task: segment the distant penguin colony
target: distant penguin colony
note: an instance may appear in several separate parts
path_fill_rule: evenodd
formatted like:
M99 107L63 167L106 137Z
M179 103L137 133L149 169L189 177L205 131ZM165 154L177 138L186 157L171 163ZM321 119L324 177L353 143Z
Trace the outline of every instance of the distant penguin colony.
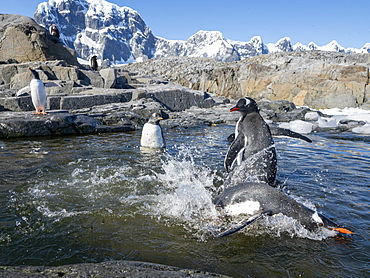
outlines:
M59 39L60 38L60 34L59 30L55 24L52 24L49 28L49 30L50 34Z
M224 162L225 169L229 172L232 167L236 163L240 166L243 161L249 160L250 164L244 164L243 175L245 176L253 174L257 179L259 181L263 181L273 185L275 181L277 168L277 163L276 152L273 139L269 127L259 113L259 110L256 102L252 99L247 97L239 100L236 106L230 109L230 112L238 111L242 114L238 121L235 130L235 137L227 152Z
M97 71L98 69L98 67L97 56L95 55L91 57L90 60L90 66L92 70Z
M165 141L163 135L163 134L159 121L163 119L160 114L161 113L153 113L150 118L148 122L144 124L141 137L141 147L152 148L164 148L165 146Z
M33 76L33 78L30 83L31 96L32 102L36 110L35 114L47 114L45 110L46 106L46 93L44 83L40 80L38 72L36 70L29 68Z

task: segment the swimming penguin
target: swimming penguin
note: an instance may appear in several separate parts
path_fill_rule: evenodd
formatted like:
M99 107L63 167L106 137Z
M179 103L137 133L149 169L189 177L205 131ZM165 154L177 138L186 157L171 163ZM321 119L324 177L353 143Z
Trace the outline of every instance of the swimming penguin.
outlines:
M40 80L39 75L37 71L30 68L29 69L33 75L33 78L30 83L31 96L32 102L36 110L37 111L33 114L48 114L45 112L46 104L46 93L44 83Z
M95 55L91 57L90 60L90 65L92 69L92 70L97 71L98 69L98 67L97 56Z
M163 134L159 121L163 119L159 113L153 113L150 118L148 122L144 124L141 137L141 145L142 147L151 148L164 148L165 146L165 141L163 135Z
M213 227L212 232L217 237L230 235L238 231L251 224L265 215L274 215L280 213L296 220L305 228L310 231L317 231L322 228L333 230L345 234L352 234L353 232L339 226L319 213L308 208L294 200L277 188L272 187L264 182L244 182L225 189L214 201L215 204L229 220L229 225L223 226Z
M59 39L60 35L60 34L59 30L55 24L52 24L49 28L49 30L50 34Z
M235 128L235 138L229 148L224 161L224 165L228 173L236 161L239 167L243 161L248 160L249 163L243 165L243 169L238 171L234 171L233 175L238 177L239 181L243 181L243 177L252 176L256 177L256 181L263 181L273 185L276 177L277 165L276 151L270 129L259 113L259 110L257 104L253 99L247 97L239 100L236 106L230 109L230 112L238 111L242 114Z

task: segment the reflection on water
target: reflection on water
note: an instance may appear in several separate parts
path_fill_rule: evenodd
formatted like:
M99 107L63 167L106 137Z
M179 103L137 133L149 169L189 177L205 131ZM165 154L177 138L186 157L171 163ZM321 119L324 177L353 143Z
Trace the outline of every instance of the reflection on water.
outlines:
M313 143L284 138L275 140L278 156L278 181L285 192L307 206L316 209L334 221L356 232L353 236L338 238L311 234L291 220L281 215L265 218L237 234L224 238L213 238L208 229L208 222L218 215L212 204L212 197L227 176L223 169L223 158L228 147L227 136L234 131L234 126L223 126L164 130L168 146L165 152L146 152L139 149L140 132L72 137L0 141L0 248L0 265L55 265L84 262L99 262L112 259L139 260L221 273L237 277L254 276L333 277L341 275L361 277L369 274L369 220L370 138L345 134L312 134Z

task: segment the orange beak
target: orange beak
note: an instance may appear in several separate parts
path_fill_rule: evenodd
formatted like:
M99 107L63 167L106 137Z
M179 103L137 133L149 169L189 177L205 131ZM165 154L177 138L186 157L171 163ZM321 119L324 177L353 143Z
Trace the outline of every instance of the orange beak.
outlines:
M348 234L352 234L355 233L347 229L343 228L339 228L329 227L331 229L337 231L341 233Z

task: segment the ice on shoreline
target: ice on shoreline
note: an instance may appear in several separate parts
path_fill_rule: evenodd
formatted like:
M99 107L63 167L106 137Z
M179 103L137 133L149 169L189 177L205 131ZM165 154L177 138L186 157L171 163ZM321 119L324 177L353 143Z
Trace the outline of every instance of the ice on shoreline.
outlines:
M353 133L362 134L370 134L370 110L368 110L357 108L346 108L342 109L336 108L331 109L323 109L321 110L308 112L305 116L305 121L300 120L296 120L289 122L280 123L278 127L286 128L298 133L307 134L318 128L324 128L333 129L338 128L342 125L352 123L354 127L350 129Z

